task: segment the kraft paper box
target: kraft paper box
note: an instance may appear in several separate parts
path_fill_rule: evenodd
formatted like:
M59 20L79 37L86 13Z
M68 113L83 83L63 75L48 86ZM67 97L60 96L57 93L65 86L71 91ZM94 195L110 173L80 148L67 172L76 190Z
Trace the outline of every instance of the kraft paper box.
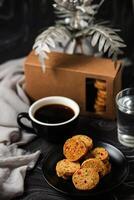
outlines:
M54 52L49 54L49 59L45 61L46 66L46 70L44 74L41 67L37 56L32 51L28 57L27 57L24 70L25 72L25 88L26 92L33 101L47 96L65 96L71 98L76 101L79 105L81 110L81 115L88 115L99 116L104 118L113 119L115 118L115 97L118 91L121 90L121 69L120 62L117 62L116 68L114 64L110 59L98 58L82 55L71 55L60 53L56 53ZM95 110L96 101L99 89L95 88L95 80L103 80L106 86L105 93L106 93L105 104L105 108L103 111L99 112Z

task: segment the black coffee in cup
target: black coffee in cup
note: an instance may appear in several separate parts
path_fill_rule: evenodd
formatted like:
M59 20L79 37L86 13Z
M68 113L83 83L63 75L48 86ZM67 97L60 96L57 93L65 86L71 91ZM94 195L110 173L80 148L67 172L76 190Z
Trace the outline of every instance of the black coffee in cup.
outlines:
M44 123L54 124L61 123L67 121L73 117L75 113L74 112L70 107L60 104L49 104L51 105L46 105L41 107L35 112L34 117L36 119L39 121L43 122Z
M67 138L71 137L76 126L77 125L80 111L79 105L73 100L69 98L60 96L52 96L48 97L45 97L41 99L38 100L31 105L28 111L28 113L24 112L23 113L19 113L17 117L17 121L20 127L30 133L34 133L50 142L59 143L60 143L64 142ZM25 124L24 123L23 119L26 119L31 122L32 126L33 127L30 127Z

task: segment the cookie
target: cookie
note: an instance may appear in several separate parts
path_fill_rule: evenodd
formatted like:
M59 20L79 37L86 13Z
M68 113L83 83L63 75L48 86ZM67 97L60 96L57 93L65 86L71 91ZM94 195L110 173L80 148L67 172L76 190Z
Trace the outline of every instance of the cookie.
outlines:
M95 158L90 158L86 160L81 164L81 168L91 168L95 170L95 171L99 173L100 172L102 172L104 167L104 163L99 159Z
M91 150L93 146L93 141L89 136L83 135L76 135L71 138L78 139L79 139L83 141L88 149L89 150Z
M96 112L104 112L106 108L105 106L96 105L95 103L94 108Z
M111 172L111 164L108 160L104 162L104 167L105 171L104 172L104 176Z
M101 147L97 147L91 151L91 157L93 157L99 159L103 161L105 161L109 159L109 155L107 150L105 148Z
M76 170L80 169L80 164L77 162L72 162L67 159L65 159L58 161L58 163L56 165L56 172L58 176L64 178L62 179L66 179L69 177L67 176L72 176Z
M106 82L102 80L96 80L94 86L98 89L102 90L106 90Z
M106 101L104 100L100 100L102 101L98 100L98 97L95 102L95 105L100 106L101 106L105 107L106 105Z
M99 174L94 170L90 168L82 168L78 170L73 174L72 179L72 181L76 189L81 190L89 190L94 188L99 182Z
M107 96L107 92L104 90L98 90L97 95L98 97L103 98L105 99Z
M100 102L105 102L106 104L106 98L104 98L97 96L96 100L98 100Z
M78 161L80 159L87 153L88 149L83 141L79 139L75 138L69 138L64 144L63 149L63 153L65 157L71 161Z

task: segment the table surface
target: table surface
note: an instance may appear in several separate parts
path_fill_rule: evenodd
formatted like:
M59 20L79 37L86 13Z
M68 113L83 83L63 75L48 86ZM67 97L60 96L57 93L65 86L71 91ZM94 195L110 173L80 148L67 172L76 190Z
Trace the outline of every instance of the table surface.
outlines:
M134 149L132 148L128 148L118 143L117 139L116 128L116 122L114 121L105 120L101 119L96 119L81 117L79 121L79 123L75 131L76 134L86 134L93 138L93 140L99 140L112 144L123 152L127 159L129 164L129 173L127 178L124 183L123 183L115 190L110 193L104 194L106 196L93 197L89 199L94 200L106 200L104 199L112 200L134 200ZM36 138L36 139L26 146L24 148L30 151L35 151L39 149L41 150L42 154L38 162L33 170L27 173L25 180L25 191L23 195L23 196L17 198L14 200L71 200L76 198L72 197L66 196L56 191L48 185L43 176L43 173L40 164L41 158L47 155L49 151L50 151L57 146L49 143L44 140L45 139L40 138Z

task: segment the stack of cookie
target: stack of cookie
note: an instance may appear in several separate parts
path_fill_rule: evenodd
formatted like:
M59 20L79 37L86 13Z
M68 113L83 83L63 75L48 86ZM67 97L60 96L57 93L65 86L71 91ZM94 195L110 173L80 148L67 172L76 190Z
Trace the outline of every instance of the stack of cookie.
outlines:
M63 149L63 153L65 157L64 159L57 162L56 166L56 170L57 176L67 180L70 176L72 178L72 182L76 189L83 190L88 190L92 189L99 183L100 179L110 172L111 170L111 165L109 161L109 155L106 149L102 147L97 147L93 149L93 140L89 137L85 135L76 135L71 138L68 139L64 144Z
M106 108L106 98L107 94L106 89L106 82L102 80L96 80L94 84L94 87L97 88L97 94L95 102L94 107L96 114L103 114L101 113L105 112Z

